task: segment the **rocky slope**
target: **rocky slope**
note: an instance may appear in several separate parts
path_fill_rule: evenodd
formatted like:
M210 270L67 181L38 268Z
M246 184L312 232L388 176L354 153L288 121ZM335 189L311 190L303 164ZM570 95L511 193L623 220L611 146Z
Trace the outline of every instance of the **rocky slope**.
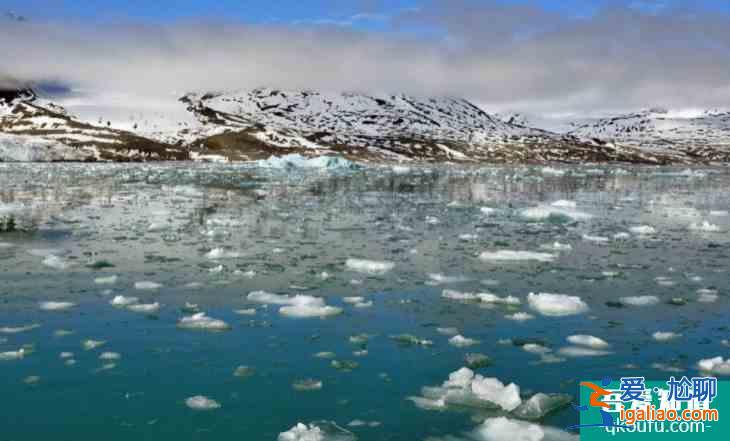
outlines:
M701 161L714 161L727 162L730 158L730 112L722 111L708 111L688 113L673 112L663 109L653 109L635 113L600 119L590 123L581 125L569 133L575 136L587 139L596 139L606 142L612 142L630 147L638 148L649 152L689 158Z
M158 160L253 160L294 153L312 156L335 154L358 160L405 160L508 163L577 162L626 162L656 164L725 160L723 156L700 155L695 152L644 149L642 145L606 141L609 137L584 134L579 130L563 135L527 127L514 117L506 120L486 113L464 99L434 98L421 99L403 95L327 94L310 91L287 91L263 88L249 91L230 93L192 93L153 111L146 111L139 100L128 100L123 107L105 109L97 103L78 108L70 101L61 106L26 90L0 90L0 160L102 160L125 161Z

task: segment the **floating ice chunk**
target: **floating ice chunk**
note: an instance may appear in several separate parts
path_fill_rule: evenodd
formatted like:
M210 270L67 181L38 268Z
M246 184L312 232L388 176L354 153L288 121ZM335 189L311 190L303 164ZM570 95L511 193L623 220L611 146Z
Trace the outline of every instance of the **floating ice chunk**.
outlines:
M89 339L82 342L82 348L88 351L94 350L106 344L106 341L100 341Z
M467 347L479 344L479 341L475 339L467 338L461 335L457 335L449 339L449 344L456 347Z
M312 391L321 390L323 386L322 380L308 379L304 379L302 380L298 380L293 383L292 387L297 391Z
M429 273L428 276L430 280L430 283L435 284L444 284L461 283L470 280L466 277L462 276L447 276L442 274L434 273Z
M547 250L559 252L564 251L570 251L574 248L569 244L564 244L557 241L554 242L550 244L548 244L542 245L541 248Z
M255 368L243 365L241 365L236 368L234 372L234 377L243 378L247 378L253 376L255 373Z
M700 360L697 365L700 371L717 375L724 375L722 376L730 375L730 359L725 360L720 356L713 358Z
M20 350L14 351L0 352L0 361L9 361L23 359L27 353L26 349L22 348Z
M471 234L465 233L466 234L461 234L458 236L460 241L468 242L477 240L479 237L479 236L475 234Z
M452 290L442 290L442 297L446 299L460 301L473 301L477 300L477 295L473 293L466 293L458 291Z
M157 302L149 304L132 304L127 307L128 310L136 313L147 314L154 314L158 312L161 307L160 303Z
M493 208L489 207L481 207L480 210L481 214L487 216L491 216L495 214L497 210Z
M45 301L39 304L40 309L46 311L65 311L70 309L76 306L76 304L71 302L46 301Z
M453 327L439 327L435 330L440 334L448 336L454 336L459 334L459 330L457 328Z
M358 164L337 156L319 156L309 158L296 153L282 156L273 156L269 159L256 161L256 165L260 167L275 170L299 169L324 170L338 171L339 170L356 170L362 167Z
M663 276L660 276L655 278L656 283L662 286L670 287L676 285L676 281L675 283L671 278Z
M594 216L588 213L583 212L570 207L565 207L550 205L543 205L524 209L519 213L521 217L529 221L543 222L547 221L559 223L566 223L570 221L584 221L592 219Z
M297 295L292 298L288 305L280 308L279 313L285 316L297 318L324 317L333 316L342 313L342 308L330 306L325 304L324 299L306 295Z
M543 175L554 176L564 176L566 173L566 171L547 166L545 167L544 167L540 170Z
M579 436L553 428L546 427L523 421L515 420L504 417L487 418L472 434L472 439L480 441L579 441Z
M391 171L395 174L406 174L410 173L411 169L410 167L398 165L395 165L391 167Z
M62 352L59 354L59 358L64 359L69 359L74 357L74 354L71 352Z
M118 279L118 275L110 275L112 276L104 277L99 277L94 279L94 283L101 285L111 285L116 283Z
M652 334L652 338L657 341L660 342L665 342L669 341L674 340L681 337L683 335L678 333L670 332L665 332L657 331Z
M150 281L139 281L134 284L135 289L140 290L156 290L162 288L163 285L159 283Z
M257 311L253 308L248 308L250 309L242 309L234 310L234 313L239 315L250 316L256 315Z
M467 353L465 356L465 361L467 365L470 369L476 369L488 366L492 364L492 359L484 354L476 353Z
M356 419L348 423L348 427L361 427L365 426L370 427L378 427L382 424L381 423L376 421L365 421L357 419Z
M512 383L508 385L504 384L496 378L485 378L480 376L476 376L471 383L471 390L480 399L494 403L506 411L511 411L517 408L522 402L519 392L519 388L516 384Z
M600 338L589 335L573 335L566 338L568 342L574 345L587 347L595 349L605 349L610 346L607 342Z
M697 301L703 303L713 303L717 301L719 297L717 290L709 289L700 289L696 291L698 295Z
M113 298L110 303L112 306L119 307L126 307L138 303L139 299L136 297L127 297L122 295L118 295Z
M377 261L351 258L346 260L346 267L353 271L370 275L382 275L392 270L395 266L394 262L382 261Z
M561 355L574 358L583 357L593 357L610 355L612 352L591 348L587 347L571 346L562 348L558 351Z
M585 234L582 236L585 241L596 243L607 243L611 240L607 237L594 235Z
M715 233L722 232L722 229L718 226L711 223L707 221L703 221L702 223L693 223L688 227L692 231L708 233Z
M482 261L499 262L512 262L527 261L550 262L554 261L557 257L555 254L547 253L524 251L500 250L501 251L489 252L482 252L479 257Z
M324 351L323 352L319 352L315 354L314 355L315 358L326 359L332 359L336 357L336 355L334 352Z
M640 226L636 226L629 228L629 231L634 234L641 236L647 236L656 234L657 231L654 227L646 225L642 225Z
M365 299L362 297L344 297L343 300L344 303L351 304L355 304L364 302Z
M74 331L60 329L53 332L54 337L60 338L74 334Z
M490 293L480 293L476 294L476 298L482 303L495 304L509 305L514 306L521 304L521 300L513 296L500 297L494 294Z
M357 308L369 308L373 306L373 301L369 301L365 302L360 302L353 305Z
M534 316L528 313L522 312L517 312L517 313L506 315L505 316L506 319L519 322L531 320L535 318Z
M207 258L212 260L229 259L234 259L239 258L243 256L243 254L238 252L229 251L223 248L215 248L206 254Z
M308 425L300 423L285 432L279 434L277 441L356 441L355 435L331 422L316 422Z
M613 239L618 240L626 240L631 238L631 235L628 233L624 232L620 232L613 235Z
M531 308L543 315L556 317L580 314L588 311L589 307L580 297L561 294L539 293L540 294L530 293L528 296L528 302Z
M32 324L24 326L16 327L4 327L0 328L0 333L5 334L17 334L33 330L40 327L40 324Z
M220 409L222 406L216 401L207 397L203 396L194 396L186 399L185 402L186 406L194 410L198 410L202 411Z
M167 230L170 226L168 223L164 222L153 222L148 225L147 231L152 232L161 232Z
M292 296L276 294L263 291L252 291L247 296L247 300L250 302L265 304L284 305L289 305L292 300Z
M578 204L574 201L568 200L557 200L550 204L551 205L555 207L570 208L576 208Z
M523 344L522 349L526 352L539 355L546 354L551 352L553 350L540 344L534 343L528 343L524 345Z
M619 299L622 304L629 306L650 306L658 304L661 300L655 296L629 296L627 297L622 297Z
M223 331L230 330L232 327L222 320L212 318L207 316L204 312L201 312L188 317L184 317L179 320L177 325L179 328L195 330L218 331Z
M119 353L113 352L102 352L104 353L100 354L99 359L108 361L119 360L121 359L121 355Z
M42 262L44 266L46 266L54 269L63 270L69 268L69 263L63 258L53 254L49 254L51 255L46 256Z
M572 396L560 394L550 394L538 393L533 396L524 402L511 413L517 418L529 420L538 420L555 411L569 405L573 401Z
M67 251L62 249L30 249L28 253L36 257L47 257L51 255L58 255L56 256L67 254Z

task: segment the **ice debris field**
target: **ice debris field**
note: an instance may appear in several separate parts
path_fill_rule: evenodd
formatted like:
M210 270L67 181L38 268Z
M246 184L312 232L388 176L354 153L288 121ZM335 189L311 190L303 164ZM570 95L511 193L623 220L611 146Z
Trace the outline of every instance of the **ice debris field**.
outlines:
M0 383L14 405L5 407L0 418L6 439L131 439L163 436L172 439L239 439L293 441L407 440L574 440L578 434L564 430L578 420L573 404L579 380L607 376L730 375L728 252L730 241L730 174L724 169L678 169L627 167L441 167L360 165L343 159L293 156L243 164L0 164Z

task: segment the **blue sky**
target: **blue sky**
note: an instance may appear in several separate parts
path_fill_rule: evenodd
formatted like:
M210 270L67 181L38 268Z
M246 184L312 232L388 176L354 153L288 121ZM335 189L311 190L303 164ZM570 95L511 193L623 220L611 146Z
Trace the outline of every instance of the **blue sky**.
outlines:
M223 19L254 23L339 23L365 28L380 28L387 19L411 8L428 8L430 0L269 0L114 0L3 0L1 8L32 18L79 18L99 20L139 20L161 22L183 19ZM570 16L585 16L594 13L598 8L620 3L628 3L647 10L667 8L681 3L707 6L728 11L730 2L723 0L702 0L690 2L678 0L501 0L506 4L533 4ZM473 0L473 4L479 5L479 0Z

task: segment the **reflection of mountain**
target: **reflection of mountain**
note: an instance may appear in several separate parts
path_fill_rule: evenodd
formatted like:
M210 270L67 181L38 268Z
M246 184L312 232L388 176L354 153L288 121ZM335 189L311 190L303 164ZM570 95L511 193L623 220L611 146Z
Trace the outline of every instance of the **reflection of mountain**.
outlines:
M417 98L404 95L325 94L312 91L286 91L270 89L257 89L245 92L209 94L190 93L178 100L166 102L122 97L62 98L57 102L38 97L30 91L0 91L0 160L106 160L121 161L194 159L203 160L252 160L293 153L311 156L334 154L361 160L420 160L442 162L540 163L549 161L574 162L624 162L658 164L702 159L697 156L659 153L530 128L522 117L510 117L507 121L486 113L465 99L439 98Z

